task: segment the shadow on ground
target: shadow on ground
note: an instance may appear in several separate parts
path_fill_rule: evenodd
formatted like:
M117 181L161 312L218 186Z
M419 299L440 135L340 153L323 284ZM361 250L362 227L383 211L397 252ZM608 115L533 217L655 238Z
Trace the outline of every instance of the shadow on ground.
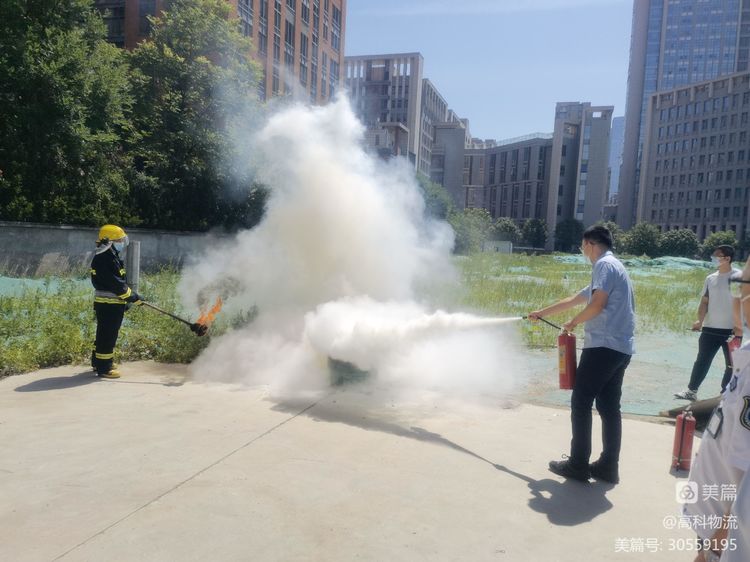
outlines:
M128 380L124 377L119 379L110 380L98 378L93 372L89 370L70 376L51 377L43 379L39 379L15 388L15 392L31 392L50 391L68 389L95 383L118 384L146 384L166 386L181 386L185 381L172 380L164 382L160 382L140 380Z
M302 412L313 420L334 423L341 423L369 431L376 431L424 442L432 443L449 448L488 464L499 471L515 477L526 482L532 497L528 501L529 508L539 513L545 514L551 524L558 526L574 526L588 522L611 509L614 505L606 498L606 494L614 485L599 482L587 483L571 480L561 482L551 479L537 480L498 464L434 432L415 426L407 427L395 421L382 419L389 414L364 409L352 411L334 402L327 402L325 397ZM274 410L299 414L300 402L278 402L273 408Z
M606 498L606 492L612 489L614 485L598 482L594 484L570 480L559 481L551 479L536 480L496 463L495 468L526 482L533 497L528 502L529 507L535 511L546 515L550 523L560 526L574 526L588 522L612 508L613 504Z
M24 385L19 386L14 389L17 392L32 392L54 390L58 390L77 387L97 382L100 380L89 370L71 376L51 377L43 379L38 379Z

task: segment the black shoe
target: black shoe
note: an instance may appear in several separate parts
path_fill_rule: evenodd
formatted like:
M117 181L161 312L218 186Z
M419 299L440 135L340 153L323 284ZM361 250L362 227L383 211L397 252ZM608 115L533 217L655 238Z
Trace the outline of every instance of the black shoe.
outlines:
M593 478L603 481L615 484L619 484L619 473L617 465L613 467L603 464L599 460L589 464L590 473Z
M550 461L549 466L549 471L566 478L587 482L590 477L590 472L587 465L583 468L579 468L572 465L571 464L570 460L563 460L559 461Z

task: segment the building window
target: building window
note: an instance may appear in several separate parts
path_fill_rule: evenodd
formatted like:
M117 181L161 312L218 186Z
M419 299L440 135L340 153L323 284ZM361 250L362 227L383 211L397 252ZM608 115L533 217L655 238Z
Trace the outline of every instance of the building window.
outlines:
M300 36L300 81L303 86L307 86L307 65L308 43L308 38L303 32Z
M141 36L145 36L149 34L151 29L151 24L148 18L155 16L156 11L155 8L155 0L139 0L139 33Z
M331 44L333 49L338 52L340 49L341 21L341 10L334 5L332 12Z
M240 21L240 26L242 34L246 37L252 38L253 34L253 15L252 0L238 0L238 13Z

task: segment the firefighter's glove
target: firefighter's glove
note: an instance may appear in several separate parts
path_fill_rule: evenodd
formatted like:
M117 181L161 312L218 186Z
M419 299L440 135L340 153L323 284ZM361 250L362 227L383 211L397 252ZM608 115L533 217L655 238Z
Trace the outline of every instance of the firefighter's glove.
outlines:
M138 306L142 305L143 301L142 297L138 294L134 292L132 292L130 296L125 299L128 303Z

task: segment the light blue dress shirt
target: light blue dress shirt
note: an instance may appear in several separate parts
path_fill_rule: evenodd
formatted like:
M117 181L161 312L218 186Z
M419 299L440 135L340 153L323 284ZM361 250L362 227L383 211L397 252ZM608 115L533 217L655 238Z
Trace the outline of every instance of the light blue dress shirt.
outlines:
M579 295L585 296L590 303L593 291L601 290L607 293L608 297L607 303L601 313L585 323L584 334L584 348L605 347L630 355L634 354L635 306L634 294L631 281L622 263L615 257L611 251L605 251L593 265L591 284L580 291Z

